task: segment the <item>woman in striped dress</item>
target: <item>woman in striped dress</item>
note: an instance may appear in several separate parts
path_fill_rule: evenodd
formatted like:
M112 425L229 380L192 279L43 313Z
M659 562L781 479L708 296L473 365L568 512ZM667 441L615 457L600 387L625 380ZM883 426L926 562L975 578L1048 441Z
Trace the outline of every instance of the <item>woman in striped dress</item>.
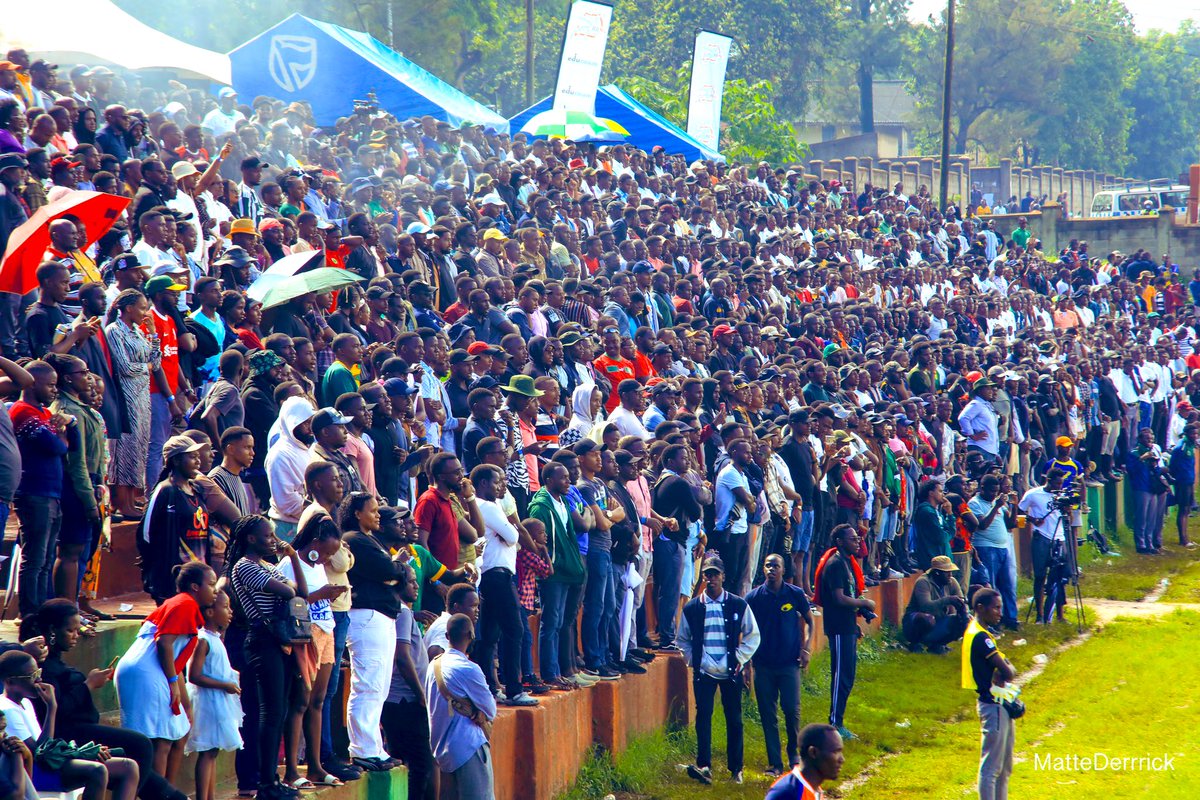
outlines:
M144 320L149 320L153 332L149 301L137 289L128 289L118 295L109 314L110 321L105 330L112 358L114 375L126 400L130 419L130 432L122 434L112 445L108 479L114 490L113 500L116 511L127 518L140 518L141 514L136 505L137 498L145 493L145 474L150 438L151 407L150 378L152 371L160 366L161 355L156 336L147 337L137 326Z

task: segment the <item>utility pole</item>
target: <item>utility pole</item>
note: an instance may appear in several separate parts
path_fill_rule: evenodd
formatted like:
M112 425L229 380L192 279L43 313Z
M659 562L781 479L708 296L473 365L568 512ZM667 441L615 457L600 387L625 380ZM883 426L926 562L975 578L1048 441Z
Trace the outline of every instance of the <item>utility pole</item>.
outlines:
M534 23L533 4L532 0L525 0L525 52L526 106L530 107L534 103L533 90L534 75L533 56L533 37Z
M940 210L944 211L948 204L951 109L951 97L953 68L955 0L948 0L946 38L944 83L943 92L941 153L940 164Z

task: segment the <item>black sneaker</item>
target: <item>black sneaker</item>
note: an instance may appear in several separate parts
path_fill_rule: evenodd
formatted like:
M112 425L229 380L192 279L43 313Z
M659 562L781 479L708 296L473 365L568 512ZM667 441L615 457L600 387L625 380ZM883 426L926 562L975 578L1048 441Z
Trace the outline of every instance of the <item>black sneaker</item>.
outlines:
M628 671L622 663L609 662L605 665L608 669L620 674L624 674L628 672Z
M620 673L610 669L606 666L602 666L596 670L594 674L602 680L609 681L618 680L620 677Z
M361 778L362 770L358 768L343 762L335 762L322 765L326 772L344 782L357 780Z
M647 671L645 667L640 664L633 658L628 659L620 665L630 674L646 674Z
M693 764L688 764L686 771L688 776L706 785L712 785L711 769L707 767L699 767Z

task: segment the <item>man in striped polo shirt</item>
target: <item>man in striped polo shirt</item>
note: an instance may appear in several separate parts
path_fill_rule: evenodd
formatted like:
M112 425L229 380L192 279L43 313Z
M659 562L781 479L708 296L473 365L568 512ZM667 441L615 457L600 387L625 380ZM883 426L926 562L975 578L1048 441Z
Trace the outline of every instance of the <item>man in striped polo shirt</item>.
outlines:
M711 727L715 696L719 688L726 722L727 744L727 764L734 783L742 783L743 754L742 687L750 682L749 661L759 646L760 636L754 617L745 600L724 590L725 569L719 556L711 555L704 560L702 568L705 591L684 606L676 643L693 672L698 748L696 763L686 767L689 776L705 784L711 784Z

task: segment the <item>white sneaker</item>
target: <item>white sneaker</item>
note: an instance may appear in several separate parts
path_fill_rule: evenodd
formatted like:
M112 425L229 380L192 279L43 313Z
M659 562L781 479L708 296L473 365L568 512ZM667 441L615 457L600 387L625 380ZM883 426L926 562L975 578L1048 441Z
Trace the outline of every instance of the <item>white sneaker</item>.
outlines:
M505 705L512 706L538 706L538 700L533 697L527 692L522 692L514 696L503 701Z
M889 569L886 575L886 579L902 579L907 576L903 573L899 572L893 569Z

